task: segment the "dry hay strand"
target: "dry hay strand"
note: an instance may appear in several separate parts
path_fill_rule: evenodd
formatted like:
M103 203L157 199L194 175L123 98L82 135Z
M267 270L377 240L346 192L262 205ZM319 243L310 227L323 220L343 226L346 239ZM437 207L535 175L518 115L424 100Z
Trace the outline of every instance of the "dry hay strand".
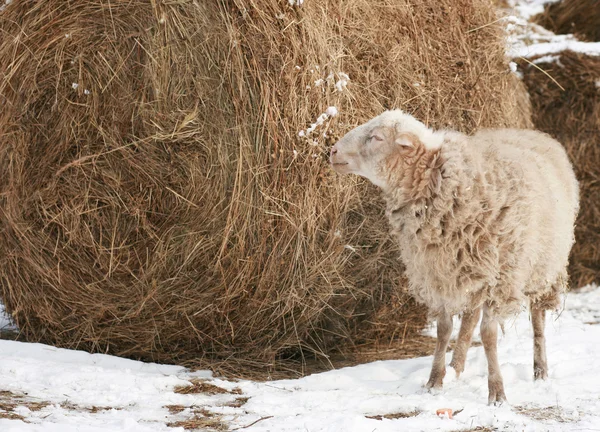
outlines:
M164 362L212 361L236 371L275 367L283 357L322 356L357 340L413 333L424 324L425 310L410 301L404 291L397 248L390 239L379 195L361 179L337 177L327 165L328 146L342 133L387 108L399 107L435 127L447 126L467 132L483 126L528 126L529 108L524 90L509 71L504 54L504 35L491 4L483 0L427 0L416 3L394 0L325 0L292 7L284 0L143 1L49 0L42 2L11 2L0 15L0 137L0 295L25 338L61 346ZM329 106L337 106L341 115L327 119L312 133L299 137Z
M587 56L569 51L558 53L556 61L550 62L538 62L538 66L554 78L566 90L562 90L549 77L537 68L524 62L520 65L523 71L525 84L529 90L532 106L534 123L537 128L551 135L564 145L573 163L580 186L580 210L575 229L576 242L571 253L570 268L571 285L576 288L600 280L600 104L600 90L597 83L600 78L600 57Z
M596 0L563 0L558 2L547 4L544 9L544 12L535 16L532 20L555 33L560 34L574 34L579 40L596 41L600 41L600 1Z

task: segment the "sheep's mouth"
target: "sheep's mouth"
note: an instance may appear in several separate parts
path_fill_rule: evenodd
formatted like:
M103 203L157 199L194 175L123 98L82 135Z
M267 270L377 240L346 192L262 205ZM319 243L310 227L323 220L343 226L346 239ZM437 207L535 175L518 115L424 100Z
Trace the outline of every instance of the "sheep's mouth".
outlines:
M331 161L330 164L332 169L336 172L340 174L347 174L351 172L349 168L349 163L347 162L335 162Z

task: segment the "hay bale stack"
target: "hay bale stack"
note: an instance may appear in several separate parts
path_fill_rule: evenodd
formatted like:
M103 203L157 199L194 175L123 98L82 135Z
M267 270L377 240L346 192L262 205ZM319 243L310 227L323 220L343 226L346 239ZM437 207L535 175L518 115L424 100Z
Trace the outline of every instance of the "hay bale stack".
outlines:
M580 185L581 206L575 232L576 242L572 251L570 268L571 286L575 288L594 282L600 282L600 91L600 57L587 56L570 51L564 51L554 56L554 61L536 62L546 73L528 63L522 62L520 66L523 71L525 84L529 90L535 127L551 135L565 146L574 165ZM549 74L564 90L546 75Z
M544 9L544 12L534 17L533 21L557 34L574 34L579 40L594 41L600 41L600 0L563 0L558 2L547 4Z
M495 24L494 7L485 0L426 0L416 4L395 0L325 0L294 6L283 0L155 1L48 0L41 2L12 2L0 15L0 138L0 285L2 298L26 339L126 356L170 362L202 357L238 359L260 366L300 350L324 354L344 342L405 332L422 324L424 311L415 308L403 292L397 250L390 240L378 195L358 179L342 179L330 172L326 158L331 139L387 108L400 107L433 126L449 126L468 132L480 126L523 126L530 122L524 92L507 69L501 28ZM302 137L298 133L306 129L331 105L341 112Z

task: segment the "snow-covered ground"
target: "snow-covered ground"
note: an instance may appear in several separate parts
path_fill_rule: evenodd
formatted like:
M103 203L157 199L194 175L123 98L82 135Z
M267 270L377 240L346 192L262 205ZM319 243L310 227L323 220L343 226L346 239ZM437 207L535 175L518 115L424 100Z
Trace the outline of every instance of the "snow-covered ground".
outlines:
M190 372L183 367L143 363L109 356L54 348L50 346L0 340L0 417L14 416L0 419L0 432L17 432L184 431L176 422L215 414L234 431L237 427L251 432L282 431L305 431L358 432L471 430L478 427L510 431L600 431L600 324L600 288L590 287L579 293L570 293L560 316L550 315L546 326L550 377L546 382L534 382L532 378L532 333L527 313L506 324L506 333L499 342L499 356L509 403L499 407L487 406L487 368L483 347L471 347L464 374L457 380L449 367L443 390L429 393L422 387L428 376L432 357L374 362L294 379L266 382L213 380L209 372ZM179 394L173 391L199 378L226 390L220 393ZM457 414L451 419L437 417L436 410L440 408L452 408ZM388 415L413 415L405 418L384 418Z

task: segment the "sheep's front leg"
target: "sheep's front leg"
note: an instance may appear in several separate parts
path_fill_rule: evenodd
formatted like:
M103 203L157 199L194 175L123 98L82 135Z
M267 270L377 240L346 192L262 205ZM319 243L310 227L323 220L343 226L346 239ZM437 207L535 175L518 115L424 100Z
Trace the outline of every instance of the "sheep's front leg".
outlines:
M452 316L443 310L437 318L437 342L434 354L434 358L430 377L426 385L426 388L441 388L443 384L443 380L446 371L445 364L445 356L452 330Z
M458 378L464 370L467 352L470 346L474 330L481 316L481 307L480 307L471 312L464 312L462 317L460 330L450 365L455 371Z
M503 379L501 373L497 355L497 344L498 322L492 315L487 306L483 307L483 316L481 324L481 337L488 363L488 390L489 392L488 403L499 405L506 401L503 383Z
M532 323L534 336L534 360L533 364L534 370L534 380L543 379L547 379L548 374L547 369L547 362L545 340L544 332L545 324L545 310L537 307L532 303L531 308Z

